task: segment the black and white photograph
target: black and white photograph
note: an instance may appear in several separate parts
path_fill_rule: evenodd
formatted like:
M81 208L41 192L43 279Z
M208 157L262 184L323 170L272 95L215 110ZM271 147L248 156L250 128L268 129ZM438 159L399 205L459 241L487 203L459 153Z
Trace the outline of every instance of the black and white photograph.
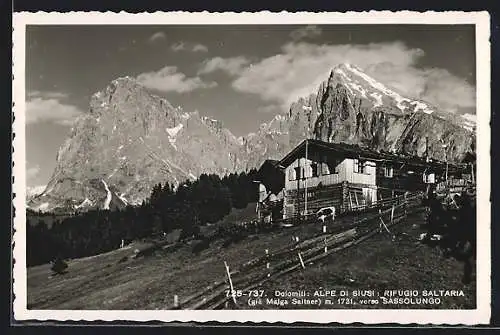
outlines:
M161 13L136 15L97 13L16 13L14 15L14 181L16 216L14 223L14 310L16 319L90 320L375 322L476 324L489 322L490 291L489 116L489 21L486 13L231 13Z

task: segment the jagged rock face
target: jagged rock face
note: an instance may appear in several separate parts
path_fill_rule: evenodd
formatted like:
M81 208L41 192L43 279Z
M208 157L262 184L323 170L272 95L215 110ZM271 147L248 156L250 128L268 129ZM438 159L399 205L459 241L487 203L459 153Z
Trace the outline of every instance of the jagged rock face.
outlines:
M332 70L328 79L319 85L318 91L304 98L300 98L292 104L288 113L279 115L268 123L262 125L257 133L246 138L249 153L248 164L252 167L262 163L264 159L280 159L301 141L307 137L330 142L342 142L362 145L372 149L399 152L421 156L425 155L427 145L429 157L437 159L455 161L461 160L465 153L472 150L475 140L475 133L471 131L469 121L443 113L425 102L404 97L386 87L350 64L341 64Z
M424 102L403 97L379 83L354 66L347 64L343 64L332 71L327 83L322 84L317 95L321 97L319 106L320 114L316 123L312 136L323 141L336 142L343 142L363 145L373 149L399 152L422 156L426 151L426 140L429 156L436 159L456 161L461 159L467 151L470 151L475 139L475 134L466 128L466 120L459 120L445 113L441 113L435 108Z
M30 206L35 209L48 210L59 207L71 210L94 207L108 208L114 204L119 207L127 203L136 204L148 197L154 184L167 181L176 185L188 179L195 179L200 173L224 173L240 169L240 143L220 122L199 116L198 113L183 113L180 108L175 108L166 100L150 94L134 80L129 78L121 78L112 82L104 91L94 94L91 100L89 113L78 119L72 130L70 135L57 154L57 166L44 192L30 201Z
M464 120L442 113L425 102L403 97L379 83L352 65L342 64L333 69L328 79L321 83L317 92L301 98L292 104L288 112L277 115L269 122L262 124L256 132L237 138L218 121L193 113L184 113L181 108L175 108L166 100L151 94L132 78L121 78L113 81L106 89L92 96L89 112L77 120L68 139L58 151L57 166L45 191L29 201L28 205L35 210L50 210L61 208L65 211L82 210L92 208L118 208L128 203L137 204L149 196L154 184L168 182L177 186L187 179L194 179L202 173L224 174L258 167L265 159L280 159L305 138L314 138L331 142L343 142L367 146L373 149L425 155L426 141L429 155L437 159L460 160L466 152L470 151L475 141L475 134L466 128L471 126Z

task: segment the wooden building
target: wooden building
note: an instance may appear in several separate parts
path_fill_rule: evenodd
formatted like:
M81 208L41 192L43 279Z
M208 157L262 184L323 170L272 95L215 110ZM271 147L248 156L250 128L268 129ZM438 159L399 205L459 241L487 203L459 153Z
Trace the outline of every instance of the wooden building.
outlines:
M279 165L279 160L266 160L261 166L257 172L257 176L255 182L259 183L259 193L258 202L256 207L257 217L258 221L273 221L283 218L283 213L284 183L284 171Z
M425 190L429 184L435 183L444 178L445 173L450 176L461 171L456 165L448 164L419 157L412 157L385 152L379 152L358 146L341 143L331 143L309 139L302 142L281 160L273 165L284 171L283 214L284 220L298 215L311 214L324 207L335 206L339 213L358 209L384 199L410 191Z

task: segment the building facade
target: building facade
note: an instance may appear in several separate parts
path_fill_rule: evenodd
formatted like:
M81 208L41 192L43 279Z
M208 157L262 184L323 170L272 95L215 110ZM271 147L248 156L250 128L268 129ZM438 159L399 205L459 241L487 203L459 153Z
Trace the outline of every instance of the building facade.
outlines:
M334 206L342 211L371 204L377 201L376 170L376 165L373 161L350 158L336 157L329 155L319 156L311 158L298 158L285 168L284 218L288 218L297 214L297 207L299 207L301 215L313 213L324 207ZM349 208L343 208L348 204Z
M439 181L445 170L447 174L457 171L456 167L442 162L430 161L423 158L398 155L390 153L374 151L354 145L339 143L329 143L310 139L302 142L280 161L274 165L284 170L283 210L283 218L286 219L301 215L314 213L324 207L334 206L339 213L360 209L377 203L377 201L393 197L409 191L425 190L428 185Z

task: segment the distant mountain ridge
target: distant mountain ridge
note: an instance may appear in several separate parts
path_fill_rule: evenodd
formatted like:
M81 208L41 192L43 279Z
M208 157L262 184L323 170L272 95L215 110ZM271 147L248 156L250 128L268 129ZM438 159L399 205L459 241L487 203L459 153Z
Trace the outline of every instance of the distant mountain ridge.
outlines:
M223 174L257 168L265 159L279 159L306 137L332 142L343 142L363 145L376 150L397 151L420 156L424 154L427 137L430 156L439 159L460 160L467 151L474 151L475 136L469 120L450 116L425 102L404 97L378 82L353 65L341 64L333 69L317 91L294 102L287 113L280 113L253 133L237 138L219 121L195 113L186 113L179 107L173 107L167 100L151 94L132 77L114 79L104 90L92 95L89 111L76 121L70 135L58 152L56 168L45 190L28 201L29 208L46 211L59 210L66 212L100 208L120 208L127 204L138 204L148 197L154 184L168 182L177 186L187 179L194 179L203 173Z

